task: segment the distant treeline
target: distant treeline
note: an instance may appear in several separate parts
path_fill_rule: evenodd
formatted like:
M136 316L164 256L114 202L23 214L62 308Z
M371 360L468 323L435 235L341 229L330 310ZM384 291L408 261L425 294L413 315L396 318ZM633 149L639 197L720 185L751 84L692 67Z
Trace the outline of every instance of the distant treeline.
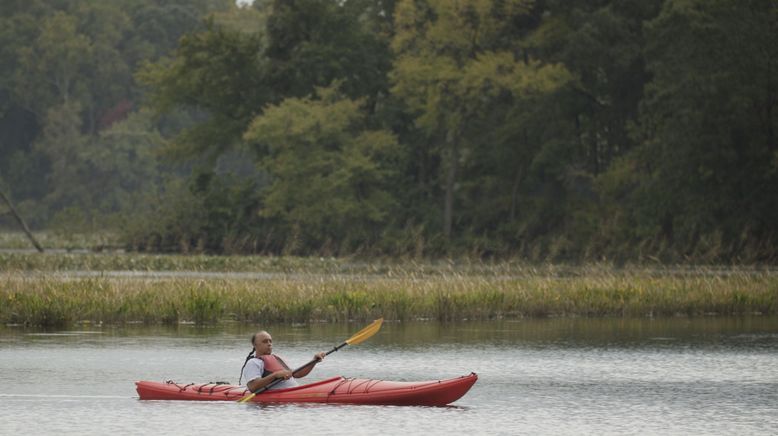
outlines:
M778 3L769 0L259 0L241 8L231 0L117 0L109 2L54 0L14 0L0 2L0 185L34 227L73 232L116 230L128 248L149 251L339 255L521 257L536 260L643 260L738 263L778 261Z

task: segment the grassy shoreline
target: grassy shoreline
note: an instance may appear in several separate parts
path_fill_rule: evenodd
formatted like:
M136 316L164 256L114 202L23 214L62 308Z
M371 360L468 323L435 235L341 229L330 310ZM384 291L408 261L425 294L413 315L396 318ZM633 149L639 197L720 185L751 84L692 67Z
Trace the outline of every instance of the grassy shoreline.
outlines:
M501 264L458 264L449 262L420 264L412 262L357 264L335 259L243 258L232 264L229 258L170 256L174 271L207 271L220 261L230 266L212 271L279 271L260 280L228 274L205 277L167 276L69 276L61 272L82 268L101 256L93 255L62 261L63 255L53 255L51 259L31 255L36 268L24 263L12 268L8 265L28 258L18 255L0 255L0 259L0 324L52 327L83 323L209 324L230 321L256 323L367 320L380 316L393 320L430 319L448 321L560 316L611 316L620 317L778 314L778 275L774 271L749 268L677 267L672 268L640 267L616 268L608 265L570 266ZM158 256L126 255L120 260L136 265L136 271L152 271ZM117 266L110 255L103 266Z
M484 262L465 259L430 261L387 259L312 258L247 256L169 255L112 252L48 253L42 254L11 250L0 253L0 324L53 327L81 324L171 324L182 323L211 324L223 322L267 323L367 320L380 316L399 321L426 319L449 321L561 316L574 317L644 317L764 314L778 316L778 269L763 266L613 265L605 263L584 265L530 264L519 261Z
M0 272L36 271L41 272L84 271L171 271L330 274L375 274L391 276L427 275L448 276L474 275L519 277L537 275L556 277L584 277L619 274L660 276L673 275L700 275L723 276L743 274L768 275L778 276L778 267L761 265L726 266L718 265L665 265L659 264L643 265L629 264L618 266L608 263L579 265L571 264L529 263L519 260L485 261L466 259L415 260L411 259L373 258L366 261L358 258L307 258L287 256L234 256L128 253L118 252L48 252L44 253L0 251Z

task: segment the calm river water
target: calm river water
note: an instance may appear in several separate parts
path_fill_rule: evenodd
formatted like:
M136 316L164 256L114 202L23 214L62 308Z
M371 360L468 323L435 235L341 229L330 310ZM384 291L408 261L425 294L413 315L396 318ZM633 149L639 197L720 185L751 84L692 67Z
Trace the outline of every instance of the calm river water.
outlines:
M258 434L435 435L464 434L775 434L778 430L778 317L651 319L555 319L446 324L435 323L387 323L370 341L333 353L304 382L337 375L397 380L424 380L446 378L477 372L480 378L471 391L451 407L398 407L311 405L263 406L225 402L138 401L133 382L142 379L161 381L171 379L181 382L236 381L244 356L250 351L249 336L258 327L241 325L204 328L185 326L170 328L95 327L69 331L47 332L0 327L0 434ZM364 325L317 324L310 326L266 326L275 338L275 351L296 367L308 360L314 352L332 348Z

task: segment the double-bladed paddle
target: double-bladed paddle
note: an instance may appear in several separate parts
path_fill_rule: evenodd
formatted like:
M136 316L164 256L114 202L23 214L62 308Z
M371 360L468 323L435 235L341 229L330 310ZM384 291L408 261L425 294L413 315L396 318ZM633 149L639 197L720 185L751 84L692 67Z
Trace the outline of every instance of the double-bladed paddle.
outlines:
M356 345L372 337L381 327L384 318L378 318L370 324L339 345L328 351L325 355L328 355L348 345ZM278 383L282 381L282 379L277 379L237 401L243 403L248 401L258 394L267 390ZM293 371L292 375L317 362L319 359L314 359Z

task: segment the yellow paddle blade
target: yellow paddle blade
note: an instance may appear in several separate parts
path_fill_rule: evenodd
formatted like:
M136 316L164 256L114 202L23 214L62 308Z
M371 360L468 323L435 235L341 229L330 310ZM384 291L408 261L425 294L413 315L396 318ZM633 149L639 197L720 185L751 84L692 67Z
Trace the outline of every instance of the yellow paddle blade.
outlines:
M345 341L347 344L352 345L358 344L368 339L374 335L381 327L383 322L383 318L379 318L374 321L369 325L361 330Z
M255 393L251 393L251 394L244 397L237 402L241 403L244 403L252 399L252 398L257 395Z

